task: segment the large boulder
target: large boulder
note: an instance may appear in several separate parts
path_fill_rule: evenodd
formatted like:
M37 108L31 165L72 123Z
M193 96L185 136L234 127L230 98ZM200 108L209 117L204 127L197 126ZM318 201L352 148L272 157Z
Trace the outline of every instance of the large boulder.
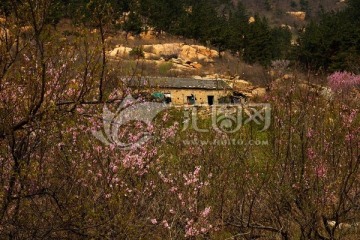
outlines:
M252 94L253 97L259 97L261 98L265 96L266 94L266 89L264 88L257 88L253 90L251 94Z
M286 13L293 17L301 21L304 21L306 17L306 13L301 11L296 12L292 12L290 11Z
M196 69L192 66L187 64L174 64L173 67L175 69L180 69L182 71L192 71Z
M186 64L182 59L178 58L173 58L169 61L175 64Z
M213 59L219 56L218 52L214 50L212 50L203 46L197 45L183 45L180 52L179 57L186 61L190 61L190 62L194 61L213 62L215 61Z
M129 57L129 55L132 50L133 49L128 47L122 46L118 46L114 49L112 50L107 54L111 57Z
M249 23L250 24L255 22L256 21L254 17L252 16L251 16L248 21Z
M191 47L194 47L199 53L200 54L201 54L207 57L212 58L218 57L219 55L218 51L210 49L204 46L198 45L194 45Z
M196 69L201 69L203 67L200 63L194 62L190 64L190 65Z
M179 58L180 58L186 61L195 61L197 58L197 54L196 49L191 47L192 46L186 45L184 45L181 50L180 55L179 53Z
M161 57L153 53L145 52L144 53L144 58L148 60L160 60Z
M156 55L159 57L176 57L179 55L180 51L181 48L183 44L181 43L167 43L165 44L143 45L144 52L151 53Z
M143 45L142 47L144 54L144 58L148 60L158 60L162 58L167 61L172 61L178 64L184 65L187 64L194 68L199 69L203 66L198 62L203 62L210 63L214 62L214 58L220 57L218 51L210 49L204 46L198 45L186 45L183 43L164 43L166 44L161 44ZM124 58L128 57L132 49L121 45L108 52L109 57L117 57Z

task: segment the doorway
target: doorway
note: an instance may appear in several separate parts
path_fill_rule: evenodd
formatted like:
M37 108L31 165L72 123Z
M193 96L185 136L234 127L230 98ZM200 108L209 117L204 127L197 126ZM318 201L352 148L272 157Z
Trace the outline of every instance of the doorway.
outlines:
M210 105L210 106L214 104L214 96L207 96L208 100L208 105Z
M171 95L170 93L165 93L164 95L165 99L165 103L168 104L170 104L172 102Z

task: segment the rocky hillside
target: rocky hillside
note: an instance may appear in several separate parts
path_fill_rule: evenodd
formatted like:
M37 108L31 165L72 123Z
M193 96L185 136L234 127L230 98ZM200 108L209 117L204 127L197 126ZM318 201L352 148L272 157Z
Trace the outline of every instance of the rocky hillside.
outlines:
M306 19L317 18L319 13L323 10L326 11L338 10L346 6L346 0L313 0L311 1L305 0L244 0L233 0L234 3L242 2L248 10L254 14L258 13L267 17L274 23L281 24L291 24L295 22L300 20L304 20L304 16L306 15ZM298 14L291 14L291 12L297 12ZM301 15L299 18L299 13Z
M217 72L214 67L219 64L222 60L231 61L224 53L220 55L218 51L206 47L202 45L181 43L156 43L154 44L146 44L139 47L131 47L128 45L116 45L113 49L108 51L107 55L112 63L122 62L123 63L140 62L151 66L155 69L161 69L165 68L166 72L159 72L157 76L169 76L174 77L185 76L197 79L201 79L205 80L210 79L221 79L225 81L234 88L234 90L249 98L263 97L266 93L266 89L250 82L249 79L245 80L241 77L233 72Z
M285 12L288 11L304 11L308 9L312 12L316 13L317 12L322 9L329 11L338 9L342 7L346 4L346 0L314 0L310 1L306 0L234 0L234 2L241 2L249 9L255 12L277 11L280 10Z

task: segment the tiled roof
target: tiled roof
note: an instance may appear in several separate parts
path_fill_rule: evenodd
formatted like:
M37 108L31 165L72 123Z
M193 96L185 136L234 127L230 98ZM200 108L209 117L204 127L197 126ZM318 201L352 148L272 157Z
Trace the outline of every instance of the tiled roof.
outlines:
M126 82L129 87L140 87L159 88L163 88L186 89L200 89L213 90L211 89L218 90L230 90L231 88L225 81L213 79L209 80L202 80L190 78L159 78L151 77L149 78L141 78L127 79Z

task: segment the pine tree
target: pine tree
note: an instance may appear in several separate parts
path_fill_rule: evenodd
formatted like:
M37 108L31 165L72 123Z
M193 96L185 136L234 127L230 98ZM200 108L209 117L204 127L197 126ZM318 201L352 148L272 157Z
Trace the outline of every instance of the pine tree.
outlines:
M348 0L348 6L347 11L349 15L348 16L354 21L360 22L360 0Z
M306 31L301 35L298 50L298 59L307 66L315 70L322 69L329 71L356 69L359 65L357 62L360 56L360 28L354 19L350 18L348 10L336 13L330 13L322 15L319 23L312 22L306 27Z
M241 53L243 48L244 48L244 40L246 33L248 30L249 23L248 22L249 17L244 6L240 3L238 3L238 5L235 11L230 15L229 20L228 35L227 48L231 50L234 53Z
M291 43L292 35L291 31L287 28L281 27L277 27L272 29L271 30L271 35L272 41L271 39L272 47L272 59L286 59L289 55L291 47Z
M142 31L142 23L141 19L135 12L131 11L123 24L122 29L125 31L126 35L126 40L129 33L136 35L139 35Z
M183 5L183 1L173 0L139 0L140 8L140 14L146 18L148 24L152 27L159 33L162 31L172 32L176 31L177 22L183 13L184 10Z
M270 27L266 19L264 18L260 18L257 14L255 17L255 22L249 25L249 29L245 36L245 45L243 57L246 62L252 64L257 62L265 66L269 65L271 61L272 57L272 39Z
M307 19L311 14L311 12L310 5L308 0L300 0L300 8L302 12L303 10L306 14Z

